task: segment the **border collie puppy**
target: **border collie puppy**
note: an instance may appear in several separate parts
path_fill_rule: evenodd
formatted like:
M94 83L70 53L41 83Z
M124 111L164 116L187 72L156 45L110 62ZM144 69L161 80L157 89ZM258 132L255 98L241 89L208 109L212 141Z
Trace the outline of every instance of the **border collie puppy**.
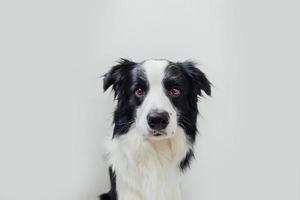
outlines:
M111 190L107 193L101 195L100 200L181 200L180 180L183 171L188 167L193 156L193 146L197 133L197 129L196 125L198 110L197 105L198 97L202 96L203 92L210 96L211 92L210 83L203 72L196 68L194 62L173 62L166 60L155 59L137 63L122 58L121 61L108 72L104 76L104 92L111 86L112 86L117 104L114 114L114 129L113 134L107 145L108 155L109 170L111 185Z

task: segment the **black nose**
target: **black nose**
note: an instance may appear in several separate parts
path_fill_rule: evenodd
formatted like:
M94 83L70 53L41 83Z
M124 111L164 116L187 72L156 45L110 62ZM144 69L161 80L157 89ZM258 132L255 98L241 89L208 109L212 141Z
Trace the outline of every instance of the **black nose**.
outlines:
M147 119L149 127L152 129L157 130L161 130L166 128L169 122L169 116L168 112L164 111L152 111L147 115Z

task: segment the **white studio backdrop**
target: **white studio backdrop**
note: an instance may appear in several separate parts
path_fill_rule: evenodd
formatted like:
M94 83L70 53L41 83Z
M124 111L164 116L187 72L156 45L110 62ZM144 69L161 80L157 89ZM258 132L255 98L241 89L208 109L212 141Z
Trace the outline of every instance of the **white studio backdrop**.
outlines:
M192 163L191 170L186 173L183 184L183 192L188 200L283 200L300 200L300 174L299 83L299 52L300 40L299 17L299 1L243 0L189 0L144 1L136 0L127 1L101 0L72 1L68 0L54 1L5 1L0 2L0 168L0 200L96 200L99 194L109 189L108 174L103 155L103 139L110 133L113 108L113 94L103 93L101 76L121 57L129 58L138 61L150 58L165 58L175 61L191 59L201 64L200 68L206 73L214 85L212 98L203 98L199 106L201 113L199 120L200 136L196 145L196 160Z

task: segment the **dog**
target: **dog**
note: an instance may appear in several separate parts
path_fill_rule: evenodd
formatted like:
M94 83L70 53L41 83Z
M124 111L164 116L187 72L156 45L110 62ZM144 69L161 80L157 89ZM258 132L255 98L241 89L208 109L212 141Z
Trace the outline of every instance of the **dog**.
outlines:
M199 97L203 96L203 92L210 96L211 94L211 84L204 73L196 67L195 63L190 61L180 62L173 62L162 59L151 59L138 63L125 59L121 59L116 66L112 67L109 72L104 75L103 84L104 91L111 87L114 92L114 96L117 102L113 118L114 128L112 136L109 140L107 146L107 159L109 166L109 171L111 188L109 192L100 195L100 200L177 200L186 199L181 195L180 180L184 171L189 168L191 160L194 156L193 149L197 133L197 128L196 124L198 112L197 104Z

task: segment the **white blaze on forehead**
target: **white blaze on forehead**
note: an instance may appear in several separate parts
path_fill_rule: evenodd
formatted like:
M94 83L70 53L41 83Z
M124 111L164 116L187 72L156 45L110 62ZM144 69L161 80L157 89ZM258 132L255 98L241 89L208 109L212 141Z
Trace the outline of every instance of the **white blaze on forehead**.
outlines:
M170 113L170 109L171 103L166 95L164 91L163 80L165 72L165 70L169 63L165 60L148 60L143 63L143 69L144 67L146 77L149 84L149 90L143 103L143 109L147 112L151 112L149 111L153 109L164 110Z
M146 76L148 80L149 84L150 87L154 87L159 85L162 86L162 81L164 77L164 72L169 63L168 61L164 60L148 60L143 63L143 66L145 70Z

